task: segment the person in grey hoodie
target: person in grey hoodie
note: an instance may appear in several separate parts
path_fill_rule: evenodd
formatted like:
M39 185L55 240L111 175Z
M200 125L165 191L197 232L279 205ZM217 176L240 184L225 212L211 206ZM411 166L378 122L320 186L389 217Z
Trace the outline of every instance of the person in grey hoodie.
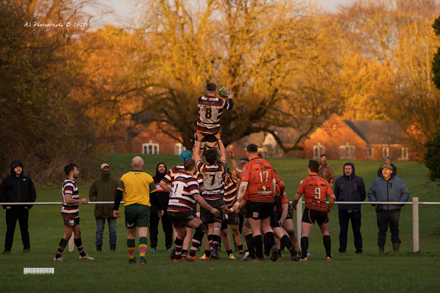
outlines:
M369 202L408 202L410 193L403 180L393 175L393 166L386 164L381 165L382 173L382 177L374 180L368 193ZM399 222L400 212L402 205L383 205L380 204L376 205L372 205L376 207L377 223L379 231L378 234L378 239L379 253L384 253L384 248L386 241L386 233L389 225L391 234L391 240L394 252L399 252L399 246L401 242L399 235Z
M353 163L348 162L343 165L343 176L336 179L334 186L334 193L336 197L336 201L351 201L355 202L364 201L366 197L366 193L364 181L361 177L355 175L355 167ZM359 254L363 252L362 247L362 236L360 231L361 225L361 204L338 204L340 230L339 239L340 246L338 251L342 253L346 252L347 240L347 233L350 219L354 236L354 244L356 249L356 253Z

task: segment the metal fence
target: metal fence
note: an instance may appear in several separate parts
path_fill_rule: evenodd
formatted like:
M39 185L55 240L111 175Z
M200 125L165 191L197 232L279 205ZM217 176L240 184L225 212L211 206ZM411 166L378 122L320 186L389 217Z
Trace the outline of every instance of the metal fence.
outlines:
M440 205L440 202L419 202L418 197L413 197L411 202L345 202L339 201L334 204L352 204L369 205L373 204L394 205L412 205L412 215L413 237L413 252L419 252L419 205ZM302 204L304 203L300 197L297 207L302 207L297 209L296 215L297 215L297 232L298 242L301 238L301 223L303 215ZM0 205L62 205L62 202L27 202L11 203L0 203ZM94 201L87 204L114 204L114 202L110 201ZM70 238L69 245L69 252L73 250L73 237ZM123 204L124 200L120 203Z

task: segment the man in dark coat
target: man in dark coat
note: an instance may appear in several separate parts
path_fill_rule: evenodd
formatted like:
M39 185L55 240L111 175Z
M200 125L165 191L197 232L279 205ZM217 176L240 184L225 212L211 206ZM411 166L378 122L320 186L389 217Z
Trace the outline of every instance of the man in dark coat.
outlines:
M11 175L6 176L3 180L0 186L0 202L35 202L36 198L36 191L33 183L30 177L23 175L23 164L18 160L14 160L11 165ZM6 218L7 230L5 240L5 246L4 253L10 253L13 243L13 239L17 220L18 220L20 227L23 246L23 252L30 252L30 241L28 229L29 210L33 205L4 205L3 208L6 209Z
M113 216L113 204L95 204L94 215L97 223L96 240L95 242L97 251L102 251L103 237L103 233L106 219L107 219L109 232L109 242L111 251L115 251L117 239L116 230L116 223L117 219ZM105 163L101 165L101 178L97 179L92 185L89 190L90 201L105 201L114 202L116 192L119 182L118 180L110 176L110 166Z
M156 185L157 191L151 195L152 199L151 201L150 224L150 244L151 248L150 252L156 252L158 237L157 239L158 231L159 219L162 218L162 227L165 234L165 244L167 251L171 252L171 248L173 240L173 232L172 223L169 219L166 212L161 218L158 214L158 211L162 210L166 211L168 207L169 193L164 190L160 185L161 181L167 173L167 166L163 163L159 163L156 168L156 174L153 178Z
M366 193L364 181L361 177L355 175L355 167L353 163L349 162L344 164L343 171L343 176L336 179L334 187L334 193L336 197L336 201L364 201L366 197ZM338 204L340 230L339 241L340 245L339 252L344 253L346 252L347 240L347 234L349 222L351 219L352 228L354 236L354 244L356 249L356 253L362 253L362 236L360 231L361 223L361 204Z

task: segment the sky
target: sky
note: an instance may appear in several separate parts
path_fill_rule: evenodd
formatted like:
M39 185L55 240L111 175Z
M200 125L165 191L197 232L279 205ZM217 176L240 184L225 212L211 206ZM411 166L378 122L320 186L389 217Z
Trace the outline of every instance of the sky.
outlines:
M129 19L133 12L132 3L135 1L125 0L96 0L100 3L106 5L110 8L114 10L115 16L111 16L111 15L103 17L102 19L93 24L92 29L98 28L106 24L122 25L125 20ZM355 0L312 0L322 5L327 9L331 11L336 11L338 4L346 4L351 2ZM86 11L93 14L97 15L100 14L96 11ZM309 2L308 0L296 0L298 1Z

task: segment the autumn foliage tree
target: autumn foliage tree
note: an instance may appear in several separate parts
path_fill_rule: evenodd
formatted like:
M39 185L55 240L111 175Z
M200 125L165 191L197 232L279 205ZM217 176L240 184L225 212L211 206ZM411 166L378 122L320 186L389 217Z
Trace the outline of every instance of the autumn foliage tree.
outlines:
M0 89L0 165L2 174L9 174L11 161L18 158L25 164L25 172L32 175L34 181L39 182L63 177L63 166L73 161L84 165L82 171L87 174L85 163L89 160L93 149L94 134L93 128L88 125L89 118L77 110L67 97L75 83L75 78L66 71L66 57L63 50L68 43L68 39L76 32L65 27L54 29L41 29L32 25L36 23L57 23L64 21L65 17L62 1L53 1L51 6L35 6L35 1L2 1L0 5L0 49L0 78L2 82ZM68 14L73 19L78 19L74 8Z
M136 85L130 92L134 98L142 98L143 107L137 109L137 113L148 112L144 123L156 122L163 132L180 141L188 148L192 147L197 116L197 98L204 94L206 83L212 81L218 85L230 87L235 95L234 110L222 113L222 135L224 142L228 144L246 135L261 131L270 132L277 136L274 127L293 127L299 131L298 141L288 146L281 145L285 152L301 148L297 143L319 123L318 119L330 114L337 91L331 82L319 82L331 77L332 53L336 43L335 31L326 30L322 20L311 7L286 1L206 1L197 6L187 1L162 1L143 1L141 24L135 30L143 32L147 45L137 57L143 70L138 72Z

